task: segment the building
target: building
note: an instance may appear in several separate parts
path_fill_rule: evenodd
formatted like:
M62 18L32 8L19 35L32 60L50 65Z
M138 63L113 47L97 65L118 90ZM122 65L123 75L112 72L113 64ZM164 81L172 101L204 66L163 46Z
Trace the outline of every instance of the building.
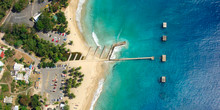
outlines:
M3 50L0 50L0 57L3 58L4 56L5 55Z
M13 96L7 97L8 96L5 97L3 102L6 103L12 103L13 98L11 97Z
M36 81L35 84L35 88L38 89L39 87L39 81Z
M14 71L22 71L22 70L24 67L24 65L16 63L14 65Z
M26 83L29 83L29 78L31 74L33 66L32 68L32 66L31 64L28 68L24 68L24 65L16 63L14 65L14 75L13 75L16 81L17 80L25 80ZM19 72L25 72L25 75L24 75L21 73Z
M15 80L24 80L24 77L22 73L18 73L15 78Z
M33 16L34 21L37 22L41 14L42 13L37 13L39 14L35 14L35 16Z
M13 110L19 110L19 106L17 105L15 106L14 106Z

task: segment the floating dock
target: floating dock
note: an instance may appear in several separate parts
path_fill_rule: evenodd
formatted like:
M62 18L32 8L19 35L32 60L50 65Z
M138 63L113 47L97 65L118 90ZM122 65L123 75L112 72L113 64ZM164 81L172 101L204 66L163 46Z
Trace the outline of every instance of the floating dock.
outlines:
M166 55L162 55L162 62L166 62Z
M167 22L163 22L163 28L167 28Z
M163 42L167 41L167 36L165 35L163 35L161 39Z
M163 76L160 78L160 82L165 83L166 82L166 78L167 77Z

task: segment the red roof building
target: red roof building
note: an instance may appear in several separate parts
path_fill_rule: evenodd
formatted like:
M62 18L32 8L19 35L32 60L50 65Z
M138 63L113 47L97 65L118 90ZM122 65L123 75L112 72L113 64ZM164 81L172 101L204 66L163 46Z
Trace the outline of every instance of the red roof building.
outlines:
M0 51L1 54L0 55L1 58L3 58L5 54L4 53L3 51Z

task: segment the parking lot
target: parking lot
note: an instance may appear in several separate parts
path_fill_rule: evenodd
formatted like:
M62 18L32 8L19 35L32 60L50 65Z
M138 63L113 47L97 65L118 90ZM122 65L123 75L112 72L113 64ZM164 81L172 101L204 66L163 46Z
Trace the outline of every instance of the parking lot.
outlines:
M63 33L60 33L60 34L56 32L50 32L46 33L41 32L37 33L39 37L44 39L45 40L51 41L49 42L56 44L54 45L59 45L57 44L62 45L67 39L67 35Z
M12 23L16 24L15 23L19 24L23 24L23 23L27 24L27 25L32 27L34 24L34 22L29 20L29 19L38 13L42 10L43 10L46 5L50 3L47 1L44 2L39 4L37 0L32 3L28 3L30 4L23 10L19 13L15 13L11 12L5 22L7 25L7 23L14 24Z
M42 77L42 87L41 94L42 96L44 92L47 93L48 93L48 100L50 103L51 104L58 101L61 101L63 97L63 93L61 89L60 90L61 84L61 82L64 81L64 77L61 76L63 70L65 70L65 67L57 67L55 68L49 68L41 69Z

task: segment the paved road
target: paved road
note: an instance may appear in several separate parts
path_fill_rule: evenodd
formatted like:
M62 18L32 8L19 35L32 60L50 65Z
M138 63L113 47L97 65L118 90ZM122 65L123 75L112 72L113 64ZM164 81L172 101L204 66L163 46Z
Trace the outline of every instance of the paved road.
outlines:
M55 68L49 68L41 69L42 81L42 85L41 94L42 96L44 92L48 93L49 94L48 101L50 101L51 105L54 102L56 102L51 100L57 99L56 100L56 101L61 97L62 93L61 89L60 91L61 84L61 80L63 80L65 79L61 77L62 71L65 69L62 67L59 67ZM55 79L56 79L57 83L56 82L56 86L54 86L55 82L51 81ZM56 87L56 89L53 88ZM56 92L53 92L54 91Z

